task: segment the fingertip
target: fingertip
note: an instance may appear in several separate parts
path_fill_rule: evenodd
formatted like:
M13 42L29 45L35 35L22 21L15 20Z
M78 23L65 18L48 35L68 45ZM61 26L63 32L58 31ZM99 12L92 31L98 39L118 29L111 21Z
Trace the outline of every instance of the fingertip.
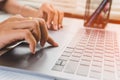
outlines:
M60 28L64 28L63 27L60 23L59 26Z
M58 43L54 42L53 45L54 47L58 47L59 46Z
M54 29L56 32L58 30L58 26L54 26L53 30Z
M61 23L60 25L59 23L59 29L63 28L62 27Z
M35 51L33 51L32 54L35 54Z
M56 47L60 46L57 44L59 43L57 43L50 37L49 37L47 42L53 46Z
M30 44L30 49L33 55L34 53L35 55L35 48L31 45Z
M46 42L42 40L40 43L41 47L44 47L45 43Z
M63 28L62 24L61 27L62 28Z
M50 29L50 24L47 24L47 28Z

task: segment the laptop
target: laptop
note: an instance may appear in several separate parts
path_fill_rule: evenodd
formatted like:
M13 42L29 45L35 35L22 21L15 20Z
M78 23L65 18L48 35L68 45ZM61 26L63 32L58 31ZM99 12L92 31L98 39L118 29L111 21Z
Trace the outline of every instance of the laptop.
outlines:
M50 31L49 32L52 37L59 43L59 47L53 47L48 44L46 44L44 48L40 48L39 43L36 49L36 54L32 55L29 49L28 44L24 42L20 44L13 49L8 52L0 57L0 64L1 66L5 66L9 68L16 69L14 70L19 71L21 70L25 72L28 72L32 74L51 76L53 77L53 80L120 80L120 58L118 40L117 34L115 32L107 31L103 29L89 28L82 25L83 20L75 20L73 19L74 22L71 20L66 19L70 26L64 25L64 28L61 30L56 32ZM82 27L84 28L79 28Z

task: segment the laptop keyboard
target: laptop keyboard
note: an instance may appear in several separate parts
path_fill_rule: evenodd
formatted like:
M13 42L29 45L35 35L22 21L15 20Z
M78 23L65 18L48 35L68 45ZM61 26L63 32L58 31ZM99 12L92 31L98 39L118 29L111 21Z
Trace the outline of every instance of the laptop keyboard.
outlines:
M71 74L75 74L75 75L87 77L92 78L99 80L120 80L120 60L119 49L117 40L117 36L116 33L108 31L92 29L81 29L71 41L65 49L61 56L59 58L56 62L52 69L52 70L66 73Z

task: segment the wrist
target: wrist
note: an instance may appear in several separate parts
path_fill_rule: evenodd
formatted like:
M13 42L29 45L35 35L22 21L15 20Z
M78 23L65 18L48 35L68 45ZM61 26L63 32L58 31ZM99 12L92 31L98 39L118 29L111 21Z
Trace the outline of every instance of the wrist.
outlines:
M25 17L38 17L38 10L26 5L24 5L20 8L19 13L20 14Z

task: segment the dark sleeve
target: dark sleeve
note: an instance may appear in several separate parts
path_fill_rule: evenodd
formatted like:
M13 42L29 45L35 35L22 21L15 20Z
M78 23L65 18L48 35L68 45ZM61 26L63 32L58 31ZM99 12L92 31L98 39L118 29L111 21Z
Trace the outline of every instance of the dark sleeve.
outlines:
M3 8L3 7L7 1L8 0L4 0L0 1L0 10L4 9Z

